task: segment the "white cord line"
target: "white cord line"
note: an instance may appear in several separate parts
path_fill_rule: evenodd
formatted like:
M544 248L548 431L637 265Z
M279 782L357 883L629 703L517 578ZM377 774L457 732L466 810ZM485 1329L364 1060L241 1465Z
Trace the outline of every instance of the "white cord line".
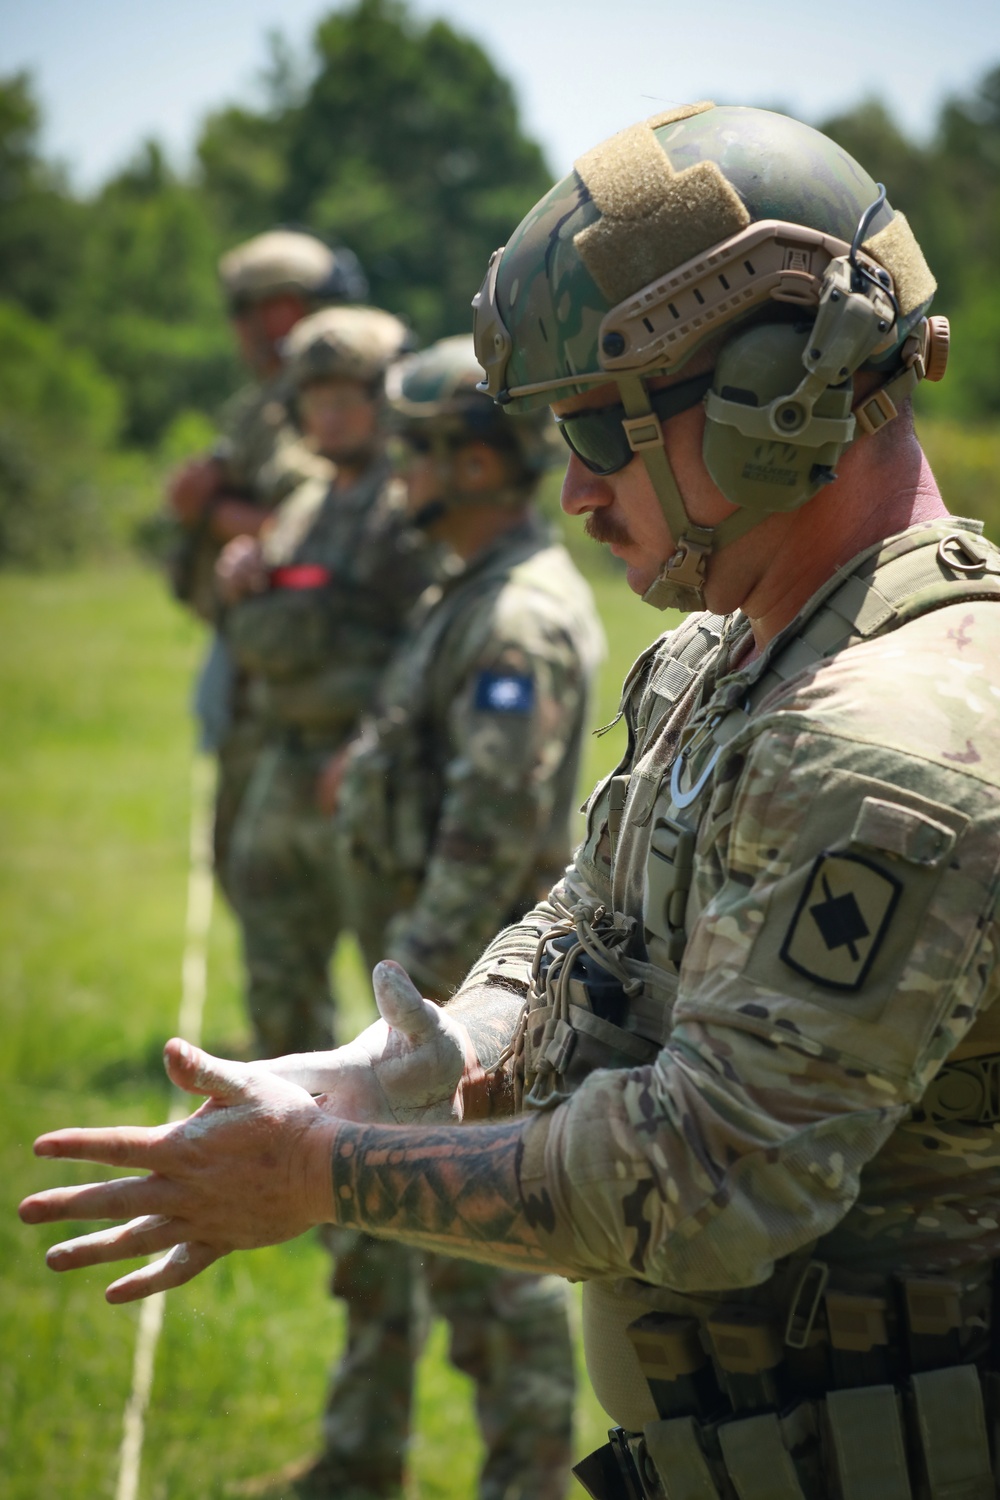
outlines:
M192 768L187 905L181 980L181 999L177 1029L179 1035L195 1044L200 1044L207 977L207 945L213 905L212 843L211 839L215 765L211 757L199 753L194 759ZM164 1293L156 1293L142 1302L134 1356L131 1392L124 1410L122 1438L119 1453L115 1500L137 1500L146 1417L152 1388L156 1349L164 1318ZM190 1097L176 1090L168 1118L172 1121L182 1118L190 1111Z

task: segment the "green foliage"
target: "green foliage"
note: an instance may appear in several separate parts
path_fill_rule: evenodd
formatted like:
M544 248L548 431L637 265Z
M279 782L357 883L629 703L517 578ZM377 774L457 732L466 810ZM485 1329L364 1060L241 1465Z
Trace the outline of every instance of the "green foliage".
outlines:
M302 66L279 36L271 36L257 107L235 103L207 119L200 142L198 170L179 178L154 140L141 145L132 161L89 200L77 198L39 151L39 109L26 74L0 79L0 298L45 322L75 381L117 396L115 432L69 434L56 406L15 404L0 421L0 564L65 560L101 536L105 496L113 492L118 518L152 502L156 462L106 465L115 444L151 455L166 449L177 459L175 419L182 412L214 413L243 378L215 281L217 260L225 247L282 221L301 223L357 251L371 276L373 299L407 315L426 339L469 326L469 303L491 251L548 183L541 153L521 134L512 92L480 47L441 22L418 24L399 0L361 0L320 23L309 62ZM22 356L14 345L0 355L8 373ZM32 346L28 383L42 353ZM88 397L82 397L81 420L87 427Z
M918 414L917 423L918 434L948 507L953 514L982 519L989 537L1000 543L1000 433L994 425L973 426L935 415L923 417Z
M939 284L933 311L947 314L953 322L953 359L941 391L928 398L934 410L960 420L979 420L1000 413L1000 288L996 270L1000 228L1000 67L992 68L967 99L950 99L943 107L933 136L925 146L907 140L881 103L870 99L854 110L823 123L820 127L852 153L877 179L886 182L893 205L906 213Z
M81 444L99 448L113 441L119 421L119 395L114 383L103 375L87 352L69 349L55 331L9 302L0 304L0 405L8 416L31 423L50 424L70 447Z
M54 577L0 579L0 635L17 648L0 653L0 696L7 712L0 747L0 927L0 1003L5 1023L0 1055L0 1164L9 1206L30 1191L68 1180L87 1181L93 1168L41 1163L30 1154L32 1136L63 1124L159 1123L170 1108L159 1053L177 1023L185 896L192 730L185 707L203 635L143 570L127 565ZM327 1368L342 1346L341 1311L325 1294L329 1263L313 1236L286 1246L228 1258L168 1298L147 1425L141 1493L155 1500L221 1500L233 1480L273 1470L317 1444ZM67 1235L66 1226L26 1230L8 1207L0 1220L0 1486L4 1500L86 1500L113 1494L123 1409L128 1395L138 1318L136 1308L109 1308L102 1299L107 1267L60 1278L44 1268L43 1250ZM413 1492L426 1500L468 1500L478 1456L469 1382L448 1367L439 1327L420 1370ZM236 937L226 910L217 906L211 931L205 1035L209 1048L228 1056L245 1040ZM659 622L638 601L615 622L615 656L606 666L602 706L615 703L625 664ZM338 965L338 991L349 1003L346 1026L367 1024L372 1001L360 964ZM603 1441L604 1423L582 1379L575 1451L580 1457ZM621 754L623 728L590 744L605 769Z
M481 281L488 256L550 183L540 149L521 134L513 92L480 47L442 21L418 23L401 0L359 0L354 6L333 12L316 30L313 78L301 97L276 49L270 79L280 104L264 115L233 108L209 120L199 147L206 191L237 233L249 233L266 217L308 225L331 240L345 242L359 255L372 283L372 301L408 315L426 340L469 327L469 300Z
M206 442L207 423L243 378L215 281L218 256L228 247L279 222L299 224L356 250L372 283L372 300L408 316L423 340L469 328L469 305L492 251L549 183L542 153L521 129L514 92L479 45L441 20L423 20L402 0L349 0L330 9L301 56L274 33L254 93L221 107L204 122L193 171L178 175L154 140L139 146L132 161L90 198L77 195L39 149L40 112L27 74L0 76L0 300L46 328L51 344L7 342L0 354L0 383L5 391L23 360L26 391L54 361L83 389L78 417L28 395L14 398L0 418L0 565L69 559L87 543L122 535L142 509L153 510L160 462L180 459L178 413L202 413L196 444ZM956 423L989 421L1000 413L1000 285L995 270L1000 231L1000 67L994 67L968 95L947 100L927 143L913 142L874 97L823 125L888 186L892 202L907 213L940 283L935 308L952 317L955 354L941 389L921 394L916 405L949 422L950 441L961 444ZM110 401L113 388L118 418L102 427L93 402Z
M126 395L124 440L148 447L155 445L179 408L210 407L239 379L239 370L216 288L215 265L222 243L195 191L172 176L156 143L147 143L125 171L106 185L95 201L73 305L66 322L71 336L88 347Z
M37 316L49 318L61 312L71 300L79 266L86 207L72 198L58 172L38 156L40 117L28 77L21 73L0 81L0 297L15 300Z
M112 527L99 490L99 472L116 439L120 418L119 390L86 352L69 348L56 331L13 304L0 302L0 565L36 566L43 562L70 560L97 543L107 543Z

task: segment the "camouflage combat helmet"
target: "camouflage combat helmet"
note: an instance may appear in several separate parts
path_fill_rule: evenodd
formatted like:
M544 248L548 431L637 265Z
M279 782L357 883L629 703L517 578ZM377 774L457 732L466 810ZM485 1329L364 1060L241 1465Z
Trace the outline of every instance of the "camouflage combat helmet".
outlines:
M399 318L381 309L355 306L324 308L299 322L282 343L282 352L288 376L296 387L334 377L353 379L380 390L387 368L410 346L411 332Z
M295 293L316 304L361 302L368 293L367 281L355 255L344 247L334 250L312 235L296 230L276 229L257 236L224 254L219 261L219 276L231 311L283 293Z
M552 426L546 406L523 415L510 416L479 388L484 376L470 335L458 335L442 339L430 347L399 362L387 375L387 394L397 430L403 438L428 445L446 466L449 453L456 447L478 440L510 453L518 470L513 483L489 497L490 503L524 503L525 495L552 460ZM458 503L462 497L451 494L448 503Z
M904 216L893 211L880 187L837 144L805 125L773 112L700 103L663 112L593 148L531 211L492 260L475 305L475 350L487 374L484 389L511 411L526 411L608 383L618 384L629 446L643 458L677 547L645 597L657 607L700 605L708 556L762 520L767 504L720 487L741 510L711 530L689 522L650 402L649 378L677 373L706 341L730 326L796 317L814 330L797 347L791 391L774 421L777 399L742 423L772 445L797 441L780 422L804 424L838 439L837 455L857 433L883 426L923 374L940 379L946 355L946 322L925 318L936 285ZM860 368L878 371L878 389L835 417L822 400ZM730 420L734 402L714 390L706 397L709 419ZM829 463L815 465L815 483L793 503L808 499L834 471ZM833 320L836 337L820 340L821 319ZM774 509L793 508L776 489Z

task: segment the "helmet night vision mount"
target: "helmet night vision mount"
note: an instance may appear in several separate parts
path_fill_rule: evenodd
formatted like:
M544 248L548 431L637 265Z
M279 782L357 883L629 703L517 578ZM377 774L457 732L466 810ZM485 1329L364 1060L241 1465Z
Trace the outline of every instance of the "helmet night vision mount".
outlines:
M808 127L769 112L700 105L674 110L625 131L586 155L521 224L507 247L495 254L474 305L476 349L493 399L517 411L613 382L620 391L629 445L645 464L677 548L643 598L656 607L701 608L708 558L771 514L796 509L836 476L835 465L859 432L873 433L890 421L921 378L941 379L947 359L947 320L924 317L936 285L904 217L889 208L884 192L834 143ZM650 399L650 379L678 373L701 345L735 324L719 352L706 402L703 460L718 488L739 510L711 529L691 523L674 478ZM873 387L856 400L852 377L862 368L873 372Z

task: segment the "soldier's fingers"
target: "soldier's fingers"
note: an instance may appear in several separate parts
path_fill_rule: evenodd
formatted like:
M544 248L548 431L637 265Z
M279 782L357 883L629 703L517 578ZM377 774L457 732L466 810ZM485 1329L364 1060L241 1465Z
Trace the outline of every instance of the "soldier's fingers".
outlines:
M34 1143L34 1153L38 1157L88 1161L113 1166L155 1168L158 1153L157 1148L174 1127L167 1125L153 1127L132 1127L67 1128L43 1134Z
M381 1016L390 1027L403 1033L414 1043L427 1039L440 1029L439 1013L436 1007L426 1002L402 966L391 960L382 960L373 970L373 986L375 999Z
M234 1103L245 1099L251 1089L251 1075L246 1065L214 1057L201 1049L175 1037L168 1041L164 1049L164 1063L169 1077L177 1086L190 1093L208 1095L225 1103Z
M176 1246L162 1259L135 1271L109 1285L105 1294L106 1300L113 1304L121 1304L144 1298L158 1292L164 1292L180 1286L190 1281L227 1252L216 1250L201 1243L183 1243Z
M169 1213L176 1204L178 1190L174 1184L157 1176L137 1178L125 1178L83 1186L54 1188L29 1196L19 1206L19 1215L24 1223L39 1224L71 1219L131 1219L140 1214L154 1214Z
M61 1272L133 1257L152 1255L181 1243L191 1228L180 1220L158 1215L147 1215L130 1221L126 1224L99 1231L53 1246L46 1255L46 1263L52 1271Z

